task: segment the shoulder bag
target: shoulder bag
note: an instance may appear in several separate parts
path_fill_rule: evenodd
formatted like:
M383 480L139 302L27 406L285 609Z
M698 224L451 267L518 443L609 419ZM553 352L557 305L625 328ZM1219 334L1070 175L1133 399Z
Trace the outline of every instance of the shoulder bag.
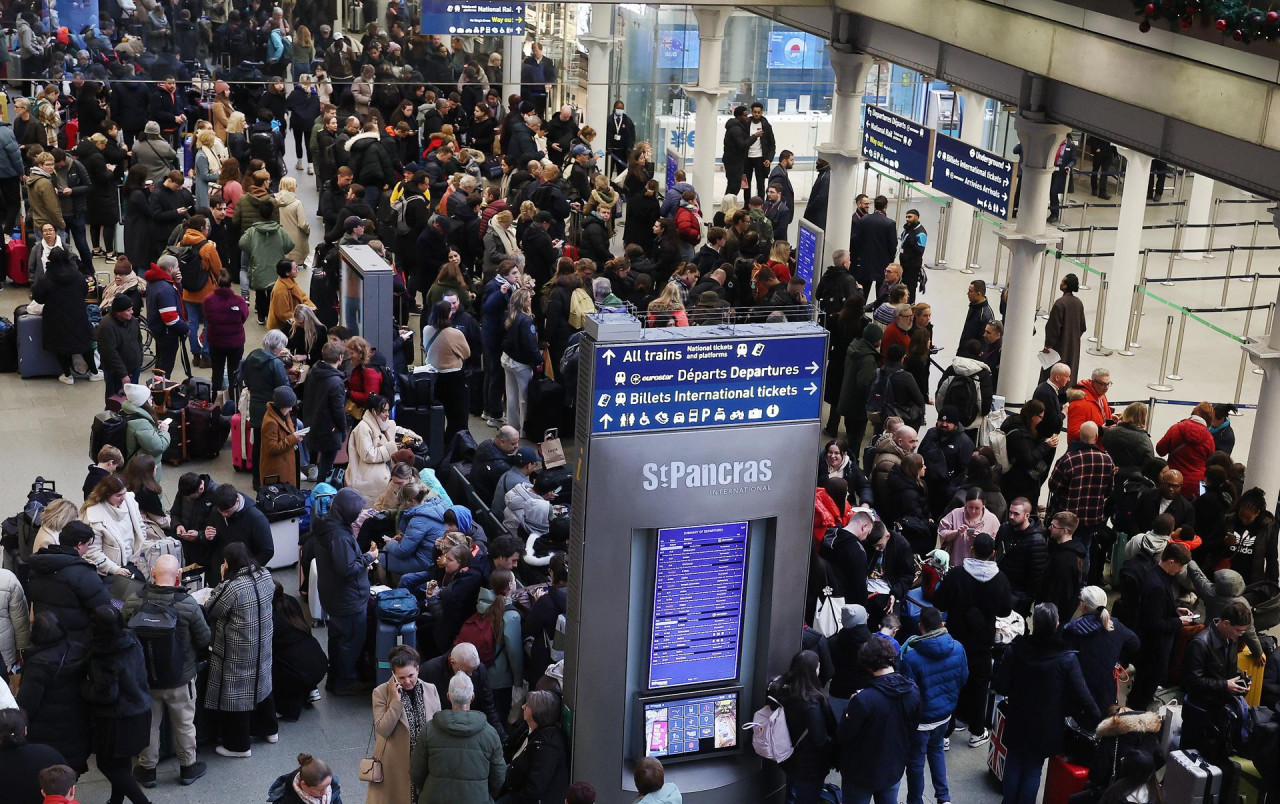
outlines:
M383 765L380 756L371 755L370 749L373 743L374 733L374 726L371 727L365 754L367 755L358 762L358 778L362 781L369 783L381 783L383 779Z

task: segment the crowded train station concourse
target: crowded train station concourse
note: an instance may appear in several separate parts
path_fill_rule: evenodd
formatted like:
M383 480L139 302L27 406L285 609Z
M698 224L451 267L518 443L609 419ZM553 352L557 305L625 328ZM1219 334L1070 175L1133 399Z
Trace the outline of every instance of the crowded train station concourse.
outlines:
M0 19L0 804L271 802L275 804L970 804L1255 804L1280 801L1280 452L1280 117L1280 16L1251 2L1110 0L813 0L755 6L419 0L4 0Z

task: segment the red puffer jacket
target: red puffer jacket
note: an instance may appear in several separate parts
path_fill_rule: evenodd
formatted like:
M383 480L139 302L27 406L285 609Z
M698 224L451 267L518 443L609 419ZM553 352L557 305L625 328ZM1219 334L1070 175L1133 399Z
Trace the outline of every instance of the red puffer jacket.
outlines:
M1169 468L1180 471L1183 476L1182 495L1189 499L1195 499L1199 494L1199 484L1204 479L1206 458L1215 450L1213 437L1204 421L1199 416L1193 415L1172 425L1155 445L1158 455L1167 456Z

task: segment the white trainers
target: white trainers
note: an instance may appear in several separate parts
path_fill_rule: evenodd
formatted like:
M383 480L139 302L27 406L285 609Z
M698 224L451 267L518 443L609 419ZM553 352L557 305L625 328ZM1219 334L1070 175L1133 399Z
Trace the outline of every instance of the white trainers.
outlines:
M943 751L950 751L950 743L951 742L949 737L944 737L943 744Z
M314 175L314 169L312 165L308 164L306 167L306 171L307 175Z
M97 371L88 375L89 382L98 382L103 381L103 374L101 371Z
M58 377L59 381L67 385L74 385L74 378L69 374L65 374Z
M298 159L296 163L295 169L300 171L304 169L304 164L302 160Z
M274 733L276 734L269 735L265 738L266 742L270 744L275 744L279 742L279 733Z
M322 698L322 694L318 688L311 691L308 696L308 702L319 702Z
M243 751L232 751L220 745L215 747L215 751L218 755L230 758L248 758L252 756L252 749Z
M990 741L990 734L988 730L984 729L982 730L971 734L968 740L968 747L975 748L985 744Z

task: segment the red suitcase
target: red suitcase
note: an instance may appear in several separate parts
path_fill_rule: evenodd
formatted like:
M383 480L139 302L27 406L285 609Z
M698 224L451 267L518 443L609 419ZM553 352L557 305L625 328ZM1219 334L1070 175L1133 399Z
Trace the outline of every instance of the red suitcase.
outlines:
M30 285L30 279L28 263L29 255L29 250L24 238L16 229L6 248L6 271L9 279L17 285Z
M253 471L252 458L252 430L244 416L238 412L231 417L232 462L234 471L249 472Z
M1064 755L1056 755L1049 758L1047 775L1041 804L1065 804L1069 798L1084 789L1088 775L1088 768L1070 763Z

